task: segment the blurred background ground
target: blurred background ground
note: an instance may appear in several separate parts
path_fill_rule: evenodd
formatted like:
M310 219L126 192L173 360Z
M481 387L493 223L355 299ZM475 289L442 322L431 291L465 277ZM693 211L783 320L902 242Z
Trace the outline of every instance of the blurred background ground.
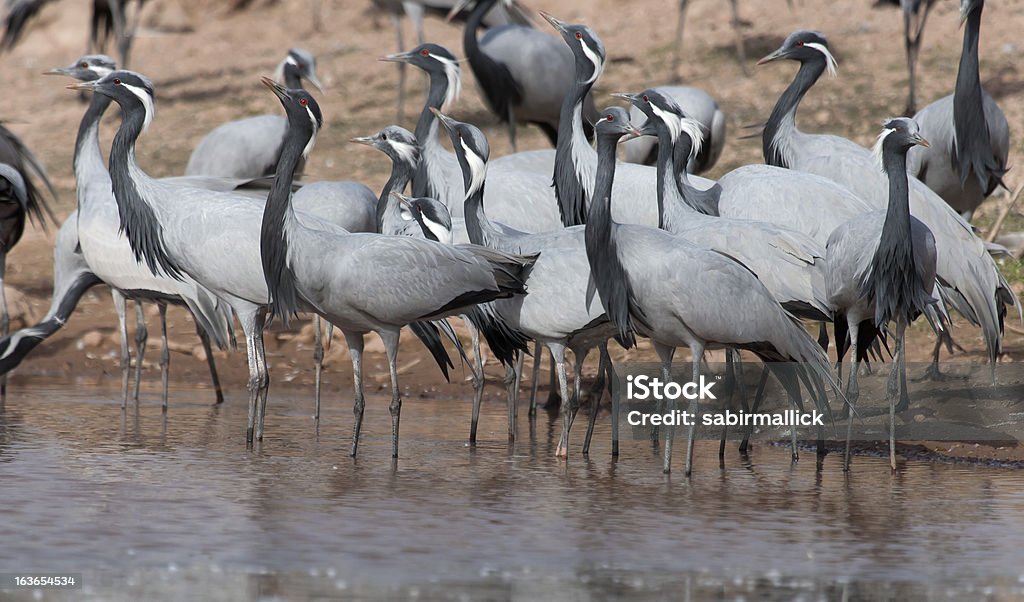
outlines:
M257 1L247 11L231 12L226 3L206 0L150 0L132 54L132 67L152 77L157 91L157 119L139 143L138 161L154 176L181 174L191 149L206 132L223 121L255 114L280 112L280 105L257 81L271 72L290 46L303 46L319 57L318 73L328 89L319 97L326 124L307 167L307 179L356 179L378 190L385 182L388 162L382 154L347 142L352 136L369 134L395 121L396 69L375 59L396 49L390 17L373 13L367 0L324 0L317 20L310 0ZM716 0L693 0L688 12L683 80L711 92L727 114L730 134L721 160L709 175L714 178L740 165L761 162L760 139L741 139L743 125L762 123L796 68L790 63L754 68L753 61L776 48L788 32L802 27L825 31L840 65L838 79L823 79L804 103L799 122L804 130L833 132L869 145L884 118L900 113L907 97L901 14L894 8L873 8L873 0L796 0L790 9L785 0L741 1L750 76L743 75L736 58L727 4ZM57 78L41 77L43 71L70 63L84 51L91 2L65 0L48 5L16 50L0 58L0 84L6 93L0 116L36 152L49 170L61 193L55 209L61 220L74 209L73 140L85 104ZM675 0L532 0L531 7L592 26L602 36L610 59L595 92L599 107L619 102L606 94L671 82L671 52L677 12ZM98 287L86 295L67 327L41 346L18 370L12 384L38 378L71 378L83 382L118 382L116 322L107 290ZM1024 122L1024 82L1019 71L1024 48L1018 35L1024 23L1021 0L1001 0L986 5L981 40L982 83L1001 105L1012 128L1010 166L1020 165L1024 145L1019 126ZM52 280L52 248L56 227L31 228L8 259L7 284L17 315L14 328L36 321L48 307ZM918 72L920 106L952 92L961 44L957 1L940 0L928 21ZM311 326L301 321L293 331L268 336L268 355L275 384L311 385ZM447 386L418 343L407 336L400 359L405 390L412 394L465 396L469 391L460 368ZM205 383L205 367L190 317L172 308L170 330L173 343L172 380L182 383ZM491 139L492 158L510 152L505 131L483 105L466 66L464 92L453 115L480 125ZM348 357L340 339L327 357L327 392L348 400L351 381ZM243 397L246 371L244 353L217 353L229 397ZM462 57L461 29L437 20L427 20L426 36ZM967 349L954 360L985 361L981 333L960 321L954 336ZM368 346L368 380L386 386L386 370L381 346L374 335ZM1015 316L1008 321L1005 361L1024 360L1024 337ZM412 74L404 126L412 129L423 98L423 78ZM913 328L910 360L926 360L933 339L922 322ZM975 214L983 233L1009 200L999 193ZM519 150L547 146L538 129L520 129ZM1019 295L1024 287L1018 262L1001 260ZM648 344L633 352L613 351L617 360L654 358ZM1003 231L1024 230L1020 208L1007 218ZM103 138L106 145L119 120L115 114L107 117ZM157 322L151 318L150 359L156 360ZM1024 180L1014 168L1005 179L1012 188ZM495 382L502 372L492 361L487 371ZM491 386L487 397L500 398L501 387ZM414 39L407 24L406 41ZM155 378L155 366L145 376Z

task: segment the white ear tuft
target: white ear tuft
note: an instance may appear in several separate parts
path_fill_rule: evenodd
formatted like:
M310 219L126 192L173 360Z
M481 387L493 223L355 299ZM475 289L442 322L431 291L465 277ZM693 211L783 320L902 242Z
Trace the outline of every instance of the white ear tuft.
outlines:
M143 127L143 132L147 129L155 116L155 107L153 98L149 92L145 89L122 82L122 86L128 90L138 98L143 105L145 110L145 117Z
M884 128L878 137L872 149L872 152L877 166L884 172L883 151L883 147L885 139L896 130L889 128Z
M837 61L826 46L820 43L814 42L809 42L804 44L806 46L814 49L822 53L826 59L826 71L830 77L835 77L837 73Z

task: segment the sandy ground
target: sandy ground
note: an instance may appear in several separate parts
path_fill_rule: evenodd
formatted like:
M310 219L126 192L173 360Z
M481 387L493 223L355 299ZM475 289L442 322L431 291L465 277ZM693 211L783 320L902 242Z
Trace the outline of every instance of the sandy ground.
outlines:
M209 129L226 120L254 114L281 112L276 99L258 84L259 75L269 75L289 45L302 45L319 56L319 74L329 90L319 98L327 122L306 170L310 179L356 179L378 190L385 182L388 163L382 154L346 142L353 136L371 133L395 121L396 75L393 65L376 62L378 56L396 50L390 18L368 12L369 1L325 0L316 28L310 0L284 0L231 15L217 2L198 0L152 0L133 50L133 67L151 76L157 89L158 117L139 145L139 162L155 176L181 174L190 150ZM897 10L872 8L870 0L827 2L796 1L792 10L784 0L741 2L750 75L744 75L736 58L727 5L718 1L692 1L688 17L682 78L713 93L728 116L730 132L725 152L710 176L714 178L739 165L761 161L759 140L742 139L744 125L762 122L795 70L791 63L754 68L754 60L776 48L787 33L802 27L826 31L841 68L837 80L822 80L805 102L800 123L805 130L835 132L869 145L884 118L903 110L906 88L901 19ZM71 62L85 48L87 3L64 0L46 7L19 47L2 59L0 84L7 93L0 114L46 164L61 193L54 210L62 220L74 207L72 156L74 135L84 106L60 79L39 76L42 71ZM610 60L597 88L598 106L614 103L606 93L668 83L676 14L673 0L533 0L530 7L593 26L603 38ZM107 291L98 287L85 296L69 325L37 349L13 376L12 393L22 381L70 377L85 383L118 378L116 322ZM1003 1L986 6L981 45L983 83L1002 106L1014 131L1024 120L1020 64L1024 49L1019 42L1022 1ZM17 326L35 321L47 309L52 281L52 245L56 227L31 229L8 259L7 286L16 291ZM956 2L942 2L932 11L919 64L919 101L921 105L952 92L961 42ZM311 385L311 325L268 337L268 355L276 384ZM400 359L406 393L459 396L469 394L460 368L449 385L430 364L418 342L406 342ZM203 382L206 370L190 318L182 310L171 310L170 332L174 347L172 378L181 383ZM496 157L510 150L503 130L483 106L466 68L464 93L453 114L483 126ZM347 397L351 379L347 354L340 340L327 356L327 391ZM246 373L243 353L216 353L229 397L242 398ZM959 361L984 361L980 331L960 324L954 334L967 351L956 356ZM436 20L427 21L427 37L462 55L459 29ZM371 336L368 381L384 388L387 377L381 345ZM931 347L930 335L921 323L911 331L910 359L923 362ZM1017 321L1005 341L1006 361L1024 360L1024 337ZM413 74L405 124L411 130L422 99L422 78ZM975 217L980 226L991 223L1008 199L992 198ZM538 130L520 130L520 149L543 148L547 144ZM649 344L634 352L615 351L616 360L652 360ZM157 337L151 336L145 377L154 379ZM1023 144L1020 137L1012 139L1010 166L1019 165ZM998 451L962 453L1012 458L1017 452L1005 447ZM502 372L492 361L487 373L499 385ZM118 119L110 116L103 138L108 141ZM1024 222L1015 211L1006 222L1008 228ZM1006 178L1012 188L1020 179L1015 169ZM487 396L501 398L501 386L491 386ZM157 335L157 321L150 319L150 334Z

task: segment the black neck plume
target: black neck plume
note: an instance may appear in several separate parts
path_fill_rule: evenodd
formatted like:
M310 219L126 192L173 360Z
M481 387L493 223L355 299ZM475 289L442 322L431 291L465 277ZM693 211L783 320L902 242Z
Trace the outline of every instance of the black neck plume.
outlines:
M430 71L429 76L429 92L414 133L416 139L422 144L424 150L430 145L437 145L436 132L432 132L436 124L436 118L430 108L441 109L448 91L450 83L446 74L442 72ZM412 194L416 197L422 197L439 198L438 190L429 179L427 167L430 160L429 154L423 151L412 180Z
M567 227L586 223L588 203L592 200L587 198L585 186L579 180L573 160L573 146L576 142L573 135L573 128L583 124L576 124L577 114L581 120L584 101L593 85L579 82L579 72L569 92L566 96L561 108L553 178L553 184L558 202L562 223Z
M271 317L278 316L286 327L298 310L298 294L295 274L288 262L288 227L292 217L291 190L295 171L302 158L302 153L310 137L299 131L290 120L280 159L277 166L272 186L266 202L261 229L261 257L269 295Z
M163 227L156 215L153 206L139 194L138 185L132 173L136 142L143 129L146 110L141 106L133 106L127 110L122 107L122 123L114 137L109 162L113 193L118 206L120 221L120 231L126 235L136 260L142 262L156 275L163 274L178 280L183 280L183 273L179 265L168 253L163 236Z

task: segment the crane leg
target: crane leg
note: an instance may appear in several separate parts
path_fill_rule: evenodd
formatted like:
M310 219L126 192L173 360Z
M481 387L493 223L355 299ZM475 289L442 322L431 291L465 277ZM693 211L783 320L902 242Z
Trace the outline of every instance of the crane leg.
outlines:
M739 17L737 0L730 0L731 10L732 16L731 20L735 35L735 42L737 53L737 57L740 65L741 71L745 76L749 75L747 64L744 39L742 29L742 23Z
M383 331L379 333L384 343L389 365L389 370L392 388L392 398L389 410L392 420L392 458L398 458L400 418L402 400L398 383L397 366L397 356L399 345L399 331Z
M753 405L751 409L751 413L756 413L763 398L769 375L769 370L767 366L763 364L761 375L755 393ZM741 455L747 455L749 451L749 440L753 427L749 425L745 431L744 436L738 450Z
M607 347L607 343L602 343L599 347L605 366L607 384L612 406L612 456L616 458L619 454L619 413L620 409L618 400L614 394L615 388L615 376L613 364Z
M593 385L590 390L591 407L589 419L583 447L583 454L588 455L594 429L596 425L596 419L600 409L600 403L602 399L605 386L606 372L606 354L603 349L600 355L600 359L597 376Z
M257 366L259 356L256 350L256 341L255 334L258 328L262 328L263 324L257 322L257 316L255 311L238 312L238 318L243 330L246 341L246 348L249 377L247 385L248 393L248 405L246 437L247 446L252 446L254 439L258 396L259 398L259 370Z
M356 457L358 448L359 437L365 405L362 377L362 357L364 344L363 335L359 333L343 332L350 351L353 370L354 394L353 412L354 417L351 453L351 457Z
M169 373L170 355L167 331L167 323L166 318L167 308L167 304L162 302L158 302L158 307L160 316L161 334L161 342L162 346L160 363L162 392L161 396L162 402L162 411L166 413L168 406L169 380Z
M672 63L672 80L678 82L683 80L680 72L682 60L682 47L685 23L685 15L688 3L688 0L680 0L678 14Z
M324 349L322 337L322 318L318 315L314 315L314 351L313 355L314 361L314 421L319 421L320 417L321 401L322 373L323 369Z
M739 363L739 353L731 348L726 351L726 371L730 384L725 409L730 410L734 407L733 401L738 387L742 388L742 381L738 380L736 364ZM726 443L728 432L728 425L723 426L720 438L719 455L720 461L724 460Z
M126 306L126 300L123 294L115 289L111 289L113 301L118 320L119 335L120 343L120 365L122 380L122 409L126 408L127 404L130 367L131 360L130 355L128 341Z
M257 354L257 360L259 404L259 412L258 421L256 425L256 440L261 442L263 438L267 401L269 389L269 372L268 370L263 337L263 331L267 322L266 319L267 314L266 310L261 310L257 313L258 323L260 326L255 332L255 350Z
M217 370L211 342L208 334L197 323L196 327L198 336L204 349L213 387L214 387L216 397L215 406L224 402L224 395Z
M511 371L511 378L508 383L507 399L508 437L509 444L514 443L516 434L518 407L518 397L522 374L525 354L521 351L516 351L516 364L514 368L510 367Z
M475 444L477 440L477 434L484 384L483 364L480 346L480 332L469 319L464 318L463 320L466 327L470 334L474 357L473 362L470 367L472 376L472 384L474 393L472 411L470 437L470 443Z
M671 371L675 348L655 343L655 349L661 361L661 375L662 381L667 382L671 381ZM665 444L663 470L665 473L669 473L671 469L671 457L673 444L674 428L670 426L665 429ZM675 405L673 400L667 400L667 413L671 413L675 411ZM658 399L658 413L662 413L663 404L666 400ZM695 361L699 363L700 360L699 355Z
M896 356L887 385L887 394L889 405L889 415L890 421L889 428L889 454L891 470L896 470L896 455L895 448L896 442L895 435L897 402L901 382L905 388L905 379L902 374L904 361L904 342L906 325L903 319L898 319L896 325Z
M844 457L844 471L849 471L850 453L850 446L855 405L859 395L859 387L857 383L857 374L859 370L859 363L858 359L860 352L858 344L859 319L850 323L848 329L850 340L850 351L851 355L849 371L849 381L846 388L847 407L843 409L848 421L846 443Z
M562 404L563 396L560 392L561 390L557 380L556 367L556 361L552 355L549 360L550 365L549 384L549 391L547 400L545 406L546 409L556 409Z
M540 343L535 341L532 368L531 389L530 396L529 415L532 419L536 415L537 399L537 394L538 390L541 358L543 348Z
M562 410L562 416L563 420L562 431L558 446L556 449L556 456L561 457L567 457L568 442L571 423L570 415L571 409L571 404L566 371L565 366L565 347L561 344L547 344L555 365L555 372L557 375L559 387L563 399Z
M133 397L136 404L139 404L139 398L141 375L143 365L146 343L148 339L148 331L145 318L143 305L140 301L136 301L135 305L136 311L136 333L135 337L136 351L136 361L134 375L135 380L134 384Z

